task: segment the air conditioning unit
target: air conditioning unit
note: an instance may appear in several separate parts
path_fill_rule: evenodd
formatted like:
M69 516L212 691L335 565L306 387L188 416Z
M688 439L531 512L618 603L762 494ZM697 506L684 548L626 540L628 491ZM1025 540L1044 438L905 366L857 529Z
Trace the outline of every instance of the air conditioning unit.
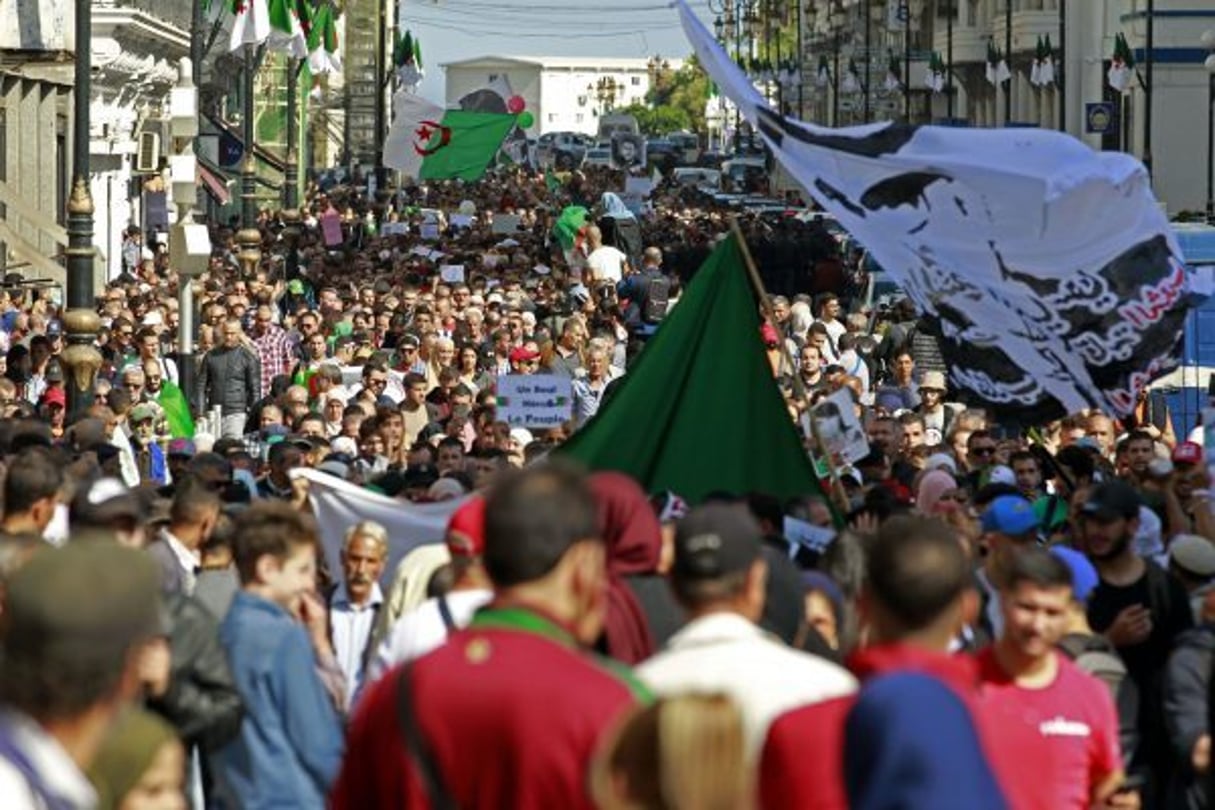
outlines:
M138 149L135 162L135 171L141 173L156 173L160 171L161 155L161 135L156 132L144 131L140 133Z

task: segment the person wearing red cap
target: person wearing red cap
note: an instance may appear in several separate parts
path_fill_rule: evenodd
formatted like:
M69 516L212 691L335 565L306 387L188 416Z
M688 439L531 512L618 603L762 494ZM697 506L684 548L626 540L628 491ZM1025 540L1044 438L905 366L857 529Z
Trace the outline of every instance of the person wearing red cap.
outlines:
M596 503L582 474L558 463L528 469L501 481L489 495L485 507L484 566L495 586L494 601L476 614L468 628L453 634L442 647L383 676L365 695L351 724L345 761L330 801L335 810L387 807L459 807L465 810L591 809L588 776L598 739L646 694L636 681L586 651L604 626L607 583L604 542L599 538Z
M511 350L509 356L512 374L535 374L538 369L540 353L525 343Z
M1177 445L1171 455L1175 471L1165 489L1165 503L1169 537L1189 533L1200 535L1215 543L1215 517L1210 506L1209 493L1210 479L1205 462L1204 448L1196 443L1188 441Z
M40 403L40 410L50 424L53 438L57 440L62 438L65 432L66 392L62 387L50 387L43 393Z
M489 602L492 596L492 587L483 565L485 499L478 496L469 500L454 513L449 521L445 541L451 556L451 565L454 582L449 592L430 599L398 620L378 648L370 664L364 683L370 684L396 665L416 659L442 645L450 633L467 626L476 611Z

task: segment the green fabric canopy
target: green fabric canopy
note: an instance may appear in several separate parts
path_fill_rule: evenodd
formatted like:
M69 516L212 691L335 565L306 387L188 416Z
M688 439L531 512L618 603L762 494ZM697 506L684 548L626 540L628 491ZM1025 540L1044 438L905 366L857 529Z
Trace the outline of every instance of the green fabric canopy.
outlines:
M742 495L753 491L789 499L822 491L777 386L759 334L760 322L755 294L749 286L739 245L731 235L713 251L612 397L583 429L557 451L596 470L618 470L633 476L650 493L669 489L694 504L716 490Z

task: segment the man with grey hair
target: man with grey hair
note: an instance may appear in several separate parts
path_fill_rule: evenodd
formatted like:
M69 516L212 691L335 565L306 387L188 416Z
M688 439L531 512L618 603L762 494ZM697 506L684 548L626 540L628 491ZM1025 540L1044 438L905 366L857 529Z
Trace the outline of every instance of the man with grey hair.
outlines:
M388 631L387 611L383 610L384 597L378 581L383 571L388 553L388 533L384 526L373 521L362 521L351 527L345 535L341 553L343 580L327 597L330 614L330 637L338 662L347 682L346 705L349 710L360 687L369 661Z

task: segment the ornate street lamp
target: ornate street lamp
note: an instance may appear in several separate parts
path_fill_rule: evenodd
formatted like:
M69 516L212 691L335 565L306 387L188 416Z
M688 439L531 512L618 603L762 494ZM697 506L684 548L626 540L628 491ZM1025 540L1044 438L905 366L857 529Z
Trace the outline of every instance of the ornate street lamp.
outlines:
M73 109L73 176L71 192L67 203L68 233L66 288L67 309L62 319L68 343L61 360L70 372L67 376L68 416L69 422L80 418L92 403L94 381L103 359L94 341L101 324L96 308L94 284L95 268L93 240L93 220L94 208L89 186L90 164L90 125L91 55L90 50L91 0L75 0L75 51Z

